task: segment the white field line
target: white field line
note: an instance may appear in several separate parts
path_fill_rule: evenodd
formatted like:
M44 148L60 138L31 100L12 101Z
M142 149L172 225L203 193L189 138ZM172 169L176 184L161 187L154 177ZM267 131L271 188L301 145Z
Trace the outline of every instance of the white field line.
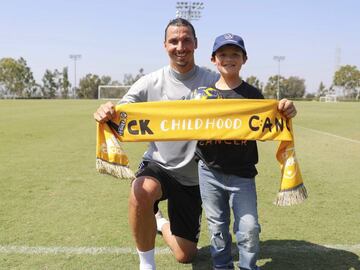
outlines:
M319 134L328 136L343 140L354 143L360 144L360 141L358 140L348 138L337 135L330 133L321 131L314 129L301 126L297 125L295 125L293 126L299 127L303 129L305 129Z
M0 246L0 253L15 254L37 254L41 255L52 254L62 254L85 255L89 255L110 254L137 254L136 249L128 247L68 247L56 246L52 247L38 246L11 246ZM166 248L161 248L163 249L156 248L156 254L166 254L170 253L170 249Z
M47 255L65 254L70 255L99 255L103 254L108 255L115 254L113 255L126 254L137 254L136 249L129 247L55 247L33 246L34 247L26 246L8 246L0 246L0 254L24 254ZM310 244L308 245L298 245L292 246L288 245L280 246L267 246L260 248L264 251L282 253L287 253L292 251L301 252L329 252L335 250L355 251L354 252L360 251L360 244L350 245L322 245ZM171 254L171 250L166 247L162 248L156 248L154 252L158 255L163 254Z

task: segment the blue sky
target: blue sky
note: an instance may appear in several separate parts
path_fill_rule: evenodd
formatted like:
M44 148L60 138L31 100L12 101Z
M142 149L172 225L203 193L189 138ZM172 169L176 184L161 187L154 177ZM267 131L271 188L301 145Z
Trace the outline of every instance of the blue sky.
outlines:
M0 58L9 57L17 58L24 57L39 84L46 69L55 70L68 66L72 84L74 75L73 61L69 58L69 54L81 54L82 58L77 63L77 77L79 78L89 73L111 76L113 80L122 80L125 73L136 74L140 68L144 68L146 74L169 63L163 47L164 29L169 20L175 17L176 1L162 0L155 1L65 0L61 1L39 0L29 1L23 0L1 1L0 8ZM281 64L281 74L286 77L295 76L305 79L308 92L316 92L321 81L330 86L337 63L355 65L360 69L360 15L360 1L356 0L319 0L315 1L305 0L284 1L276 0L256 0L250 1L232 0L212 1L203 1L205 6L200 20L193 22L200 43L195 56L197 65L214 68L210 61L211 48L215 37L224 33L231 32L244 38L249 58L241 73L244 78L254 74L265 84L268 77L277 74L277 63L273 59L274 54L287 57ZM335 53L340 47L340 54Z

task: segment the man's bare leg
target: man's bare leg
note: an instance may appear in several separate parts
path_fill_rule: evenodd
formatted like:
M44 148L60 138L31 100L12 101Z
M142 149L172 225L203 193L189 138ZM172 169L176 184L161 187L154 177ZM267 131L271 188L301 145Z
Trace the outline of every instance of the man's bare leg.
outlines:
M153 207L156 200L160 199L162 195L161 186L159 182L155 178L145 177L139 177L133 182L129 199L129 220L132 231L133 236L138 250L142 251L146 251L150 250L154 248L155 239L156 235L156 224Z
M161 185L155 178L142 176L138 178L133 182L129 199L129 220L135 242L138 250L144 252L154 249L156 233L156 222L153 210L154 203L162 197ZM193 259L197 252L197 248L195 243L183 238L172 235L170 229L169 222L162 227L163 238L173 252L175 257L179 262L186 263L190 262Z
M164 240L168 245L172 251L177 261L181 263L188 263L192 261L196 255L197 253L197 243L191 241L171 234L170 225L171 224L167 223L162 226L162 233Z

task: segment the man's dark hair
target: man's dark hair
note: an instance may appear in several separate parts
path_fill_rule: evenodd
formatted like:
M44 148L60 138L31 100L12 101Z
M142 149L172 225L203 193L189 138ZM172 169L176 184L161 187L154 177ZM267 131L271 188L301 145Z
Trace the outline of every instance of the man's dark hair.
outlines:
M188 20L181 18L177 18L172 20L171 20L168 24L165 29L165 40L166 42L167 35L167 31L170 26L185 26L191 29L194 37L194 39L196 39L196 35L195 30L193 26Z

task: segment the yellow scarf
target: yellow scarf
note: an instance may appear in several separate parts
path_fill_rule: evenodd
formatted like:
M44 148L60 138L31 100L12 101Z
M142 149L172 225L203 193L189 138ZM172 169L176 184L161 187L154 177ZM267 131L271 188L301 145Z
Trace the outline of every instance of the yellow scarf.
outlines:
M119 142L198 140L281 140L276 156L281 168L281 180L280 189L275 202L276 205L291 205L299 203L307 198L307 193L302 178L298 162L295 155L293 131L291 121L282 116L277 110L278 102L274 100L232 99L219 99L213 100L165 101L123 104L116 106L116 117L111 122L97 125L97 170L102 173L107 173L120 178L133 178L134 174L129 168L128 159Z

